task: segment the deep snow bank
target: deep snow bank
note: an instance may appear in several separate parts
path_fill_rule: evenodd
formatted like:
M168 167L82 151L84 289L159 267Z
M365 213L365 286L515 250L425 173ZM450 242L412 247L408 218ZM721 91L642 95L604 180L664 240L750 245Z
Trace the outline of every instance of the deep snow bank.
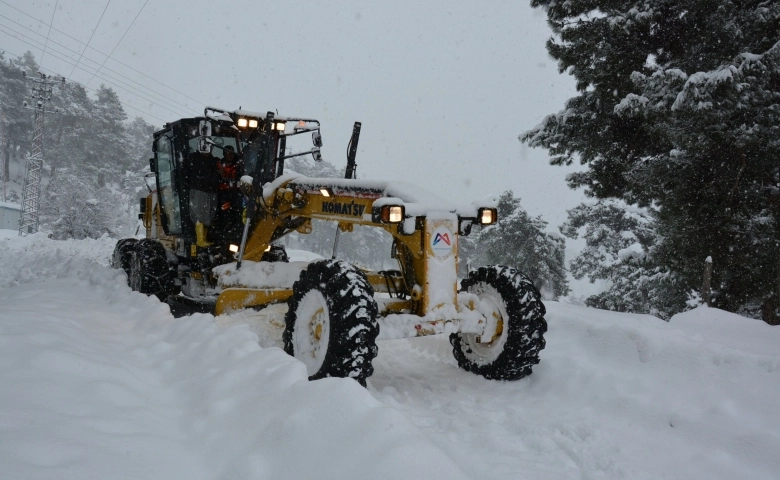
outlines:
M11 232L0 244L0 472L7 478L437 478L463 478L458 468L473 479L776 479L780 477L780 328L713 309L702 308L676 316L668 323L649 316L631 315L547 302L547 345L532 376L516 382L492 382L457 368L446 336L380 342L368 391L345 379L306 382L303 366L273 346L279 345L284 305L220 316L198 315L174 321L164 304L128 291L123 274L103 267L114 246L111 240L56 242L37 236L20 239Z
M375 400L370 393L351 380L341 379L307 382L305 367L276 348L260 349L257 337L245 325L219 330L210 314L173 320L166 305L128 289L123 273L93 262L98 256L103 264L114 245L109 239L87 242L54 242L38 235L21 239L11 236L0 241L0 440L0 463L4 478L136 479L140 478L193 479L238 478L464 478L450 459L423 437L403 415Z
M375 375L369 380L370 389L377 399L406 413L439 446L460 462L460 466L473 478L510 479L574 478L635 479L780 479L780 407L780 329L714 309L702 308L676 316L668 323L650 316L616 313L546 301L548 322L547 345L531 377L512 383L491 382L457 369L447 339L435 337L380 343Z

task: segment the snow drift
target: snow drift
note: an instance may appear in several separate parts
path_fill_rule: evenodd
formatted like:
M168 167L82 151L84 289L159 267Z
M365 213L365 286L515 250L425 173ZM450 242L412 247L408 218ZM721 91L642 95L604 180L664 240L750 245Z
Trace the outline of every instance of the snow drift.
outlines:
M275 348L260 349L257 337L246 326L218 329L212 316L200 314L173 320L166 304L128 290L124 274L67 251L84 243L50 241L37 235L28 240L12 238L2 241L0 333L0 408L0 460L5 478L65 478L92 479L121 478L208 478L464 478L452 462L395 409L385 406L354 381L339 378L308 383L304 365ZM110 241L90 241L85 250L103 256L113 248Z
M106 267L114 243L109 239L55 242L40 234L21 239L11 232L0 238L0 441L0 463L5 478L189 478L426 478L549 479L588 478L775 479L780 471L780 328L704 307L675 317L668 323L650 316L629 315L549 302L547 345L532 376L517 382L493 382L457 369L447 337L435 337L381 342L368 390L345 378L307 382L304 366L278 349L281 305L259 312L241 312L217 318L201 314L174 320L165 304L128 290L123 273Z

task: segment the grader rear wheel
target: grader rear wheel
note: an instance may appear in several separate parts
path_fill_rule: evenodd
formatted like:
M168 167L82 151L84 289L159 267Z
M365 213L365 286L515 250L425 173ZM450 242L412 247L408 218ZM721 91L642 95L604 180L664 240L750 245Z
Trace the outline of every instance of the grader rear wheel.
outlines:
M166 300L168 296L178 293L175 286L172 272L167 260L165 249L159 242L148 239L143 239L136 244L130 254L128 282L132 290L149 295L155 295L162 301Z
M311 263L293 286L293 295L288 302L289 308L285 318L286 326L283 336L285 352L305 363L310 381L327 377L340 377L353 378L365 387L367 378L373 374L372 360L377 355L376 338L380 330L376 321L377 306L373 296L373 289L362 272L348 263L334 260L325 260Z
M543 317L546 312L538 291L527 277L513 268L501 266L480 267L463 280L461 290L476 294L480 299L484 310L499 317L495 336L489 342L481 343L476 335L467 333L451 334L450 339L454 355L460 367L489 379L508 380L516 380L531 374L532 366L539 363L539 353L545 346L544 334L547 330L547 323Z

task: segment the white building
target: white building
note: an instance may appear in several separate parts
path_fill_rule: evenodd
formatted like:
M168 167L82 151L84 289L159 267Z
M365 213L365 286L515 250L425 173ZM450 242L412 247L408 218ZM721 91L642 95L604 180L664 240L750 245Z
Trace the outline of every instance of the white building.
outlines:
M21 206L18 204L7 202L0 202L0 229L17 230L18 232L21 213Z

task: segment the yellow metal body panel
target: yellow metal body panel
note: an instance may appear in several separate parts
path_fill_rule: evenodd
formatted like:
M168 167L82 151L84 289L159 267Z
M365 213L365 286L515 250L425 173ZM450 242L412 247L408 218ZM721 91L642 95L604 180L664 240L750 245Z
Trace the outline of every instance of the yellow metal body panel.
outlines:
M293 291L288 289L270 290L263 290L244 288L229 288L222 291L217 300L215 308L215 315L219 315L228 312L238 310L245 308L283 302L287 301L292 295Z
M436 305L428 305L429 293L427 255L431 254L426 247L431 228L415 228L414 232L408 235L403 232L400 224L385 224L373 222L371 213L374 201L379 198L368 195L332 195L325 197L318 189L293 189L288 186L295 187L295 180L290 181L277 187L276 191L267 201L257 198L258 209L254 227L247 241L243 259L258 262L270 244L278 238L294 230L305 231L310 228L310 220L315 219L333 222L337 222L342 231L349 231L354 224L385 229L397 242L398 259L405 274L402 282L394 282L393 287L402 287L402 291L413 293L419 301L410 302L411 314L423 315ZM379 292L387 292L387 286L383 275L369 275L370 282ZM456 294L456 285L453 283L450 301L457 309Z
M372 205L381 196L366 194L336 194L325 197L319 190L296 187L294 179L277 187L273 195L267 199L256 198L257 209L254 222L246 243L243 260L260 261L267 248L276 240L293 231L311 233L312 219L336 222L341 231L348 232L357 224L386 230L396 240L396 257L403 273L402 277L390 277L389 282L393 292L389 292L386 276L373 272L367 272L369 281L377 293L405 293L410 299L389 303L384 314L403 312L423 317L435 309L450 303L458 312L456 280L451 282L448 274L443 278L430 278L431 258L442 260L432 249L432 237L439 226L446 225L452 232L452 255L454 259L451 276L455 278L457 265L457 220L453 226L452 219L436 220L424 219L416 224L413 232L406 235L401 224L375 223L372 219ZM216 305L216 314L232 310L286 301L292 294L291 290L261 290L250 288L228 288L219 295ZM148 237L156 237L170 249L175 250L175 237L168 237L163 233L159 206L151 194L147 199L146 213L143 218ZM437 298L432 302L431 290L433 285L440 285L441 280L452 284L444 287L437 286L435 291ZM448 292L442 297L442 288Z

